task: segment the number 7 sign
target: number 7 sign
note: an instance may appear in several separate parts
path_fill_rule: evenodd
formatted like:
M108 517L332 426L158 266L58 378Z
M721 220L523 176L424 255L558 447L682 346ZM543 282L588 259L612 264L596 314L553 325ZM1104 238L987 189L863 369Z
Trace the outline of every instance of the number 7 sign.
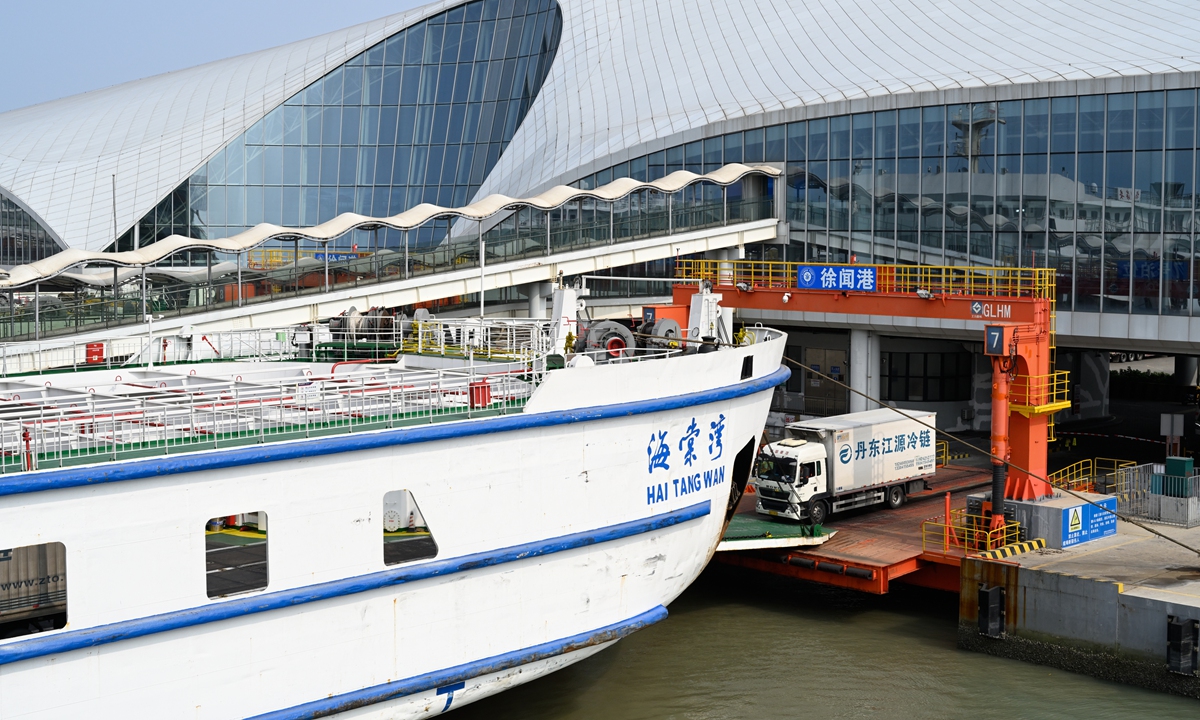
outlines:
M1003 325L987 325L985 328L985 343L984 354L988 356L1004 356L1008 354L1007 350L1011 336L1011 328Z

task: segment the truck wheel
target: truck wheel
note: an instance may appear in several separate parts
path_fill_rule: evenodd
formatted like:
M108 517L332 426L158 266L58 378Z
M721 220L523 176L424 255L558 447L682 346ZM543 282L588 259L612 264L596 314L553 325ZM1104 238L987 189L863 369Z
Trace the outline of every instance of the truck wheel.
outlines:
M895 485L888 488L885 492L885 499L887 506L891 509L896 509L903 505L905 500L905 493L902 485Z
M828 513L828 506L823 500L813 500L808 503L807 509L808 521L809 525L821 525L826 521Z

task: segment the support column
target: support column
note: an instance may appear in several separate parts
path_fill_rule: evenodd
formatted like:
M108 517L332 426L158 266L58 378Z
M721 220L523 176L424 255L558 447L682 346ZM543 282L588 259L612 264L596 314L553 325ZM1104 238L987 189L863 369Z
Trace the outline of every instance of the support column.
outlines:
M737 259L733 250L729 248L713 251L713 255L718 262L718 284L724 286L733 286L737 280L735 275L733 261Z
M880 357L879 340L876 333L863 329L851 329L850 334L850 348L849 375L851 388L874 398L880 397L879 378ZM877 408L880 404L869 401L856 393L851 393L849 401L850 412L859 412Z
M478 224L479 258L480 277L479 300L479 312L481 320L485 317L485 274L486 270L485 243L483 227L483 220L481 219Z
M380 272L379 259L379 249L378 234L379 226L372 227L372 266L376 281L378 282Z
M1176 355L1174 358L1174 380L1176 385L1185 386L1193 386L1197 385L1198 375L1198 370L1200 370L1200 364L1199 359L1195 356Z
M993 362L991 422L992 485L991 495L992 506L990 527L994 529L1002 528L1005 524L1003 514L1009 453L1009 404L1008 400L1009 388L1008 369L1003 366L1002 358L994 357Z
M546 298L551 292L551 284L546 282L536 282L527 284L526 289L528 304L527 314L530 319L544 319L547 317L546 308Z
M668 235L674 235L673 203L673 193L667 193L667 204L668 226Z

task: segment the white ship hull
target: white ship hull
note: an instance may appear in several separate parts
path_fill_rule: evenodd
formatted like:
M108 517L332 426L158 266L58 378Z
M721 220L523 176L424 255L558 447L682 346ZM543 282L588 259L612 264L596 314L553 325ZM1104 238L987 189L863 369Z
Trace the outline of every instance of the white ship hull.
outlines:
M784 343L778 338L746 347L656 361L554 370L518 414L73 468L49 469L0 477L0 549L61 541L69 570L67 627L0 641L0 718L112 717L130 714L153 718L312 717L412 718L432 716L559 669L666 615L665 607L700 574L720 540L733 488L745 485L774 387L788 377L779 364ZM204 521L210 517L264 511L269 519L269 585L263 590L216 600L206 596ZM383 495L396 490L410 490L438 544L435 558L386 567L381 541ZM702 429L689 454L683 441L693 420ZM713 423L724 427L717 444L708 437ZM743 380L746 356L754 357L751 376Z

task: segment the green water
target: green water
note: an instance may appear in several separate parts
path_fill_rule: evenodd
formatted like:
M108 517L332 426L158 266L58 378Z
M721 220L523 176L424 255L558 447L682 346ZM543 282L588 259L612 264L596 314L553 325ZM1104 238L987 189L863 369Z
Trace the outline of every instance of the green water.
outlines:
M961 651L955 645L957 598L945 593L903 588L883 598L771 578L720 566L710 566L701 579L669 608L671 617L584 661L549 676L458 710L454 720L646 719L805 718L833 719L874 717L1003 719L1024 718L1200 719L1200 701L1159 694L1026 663Z

